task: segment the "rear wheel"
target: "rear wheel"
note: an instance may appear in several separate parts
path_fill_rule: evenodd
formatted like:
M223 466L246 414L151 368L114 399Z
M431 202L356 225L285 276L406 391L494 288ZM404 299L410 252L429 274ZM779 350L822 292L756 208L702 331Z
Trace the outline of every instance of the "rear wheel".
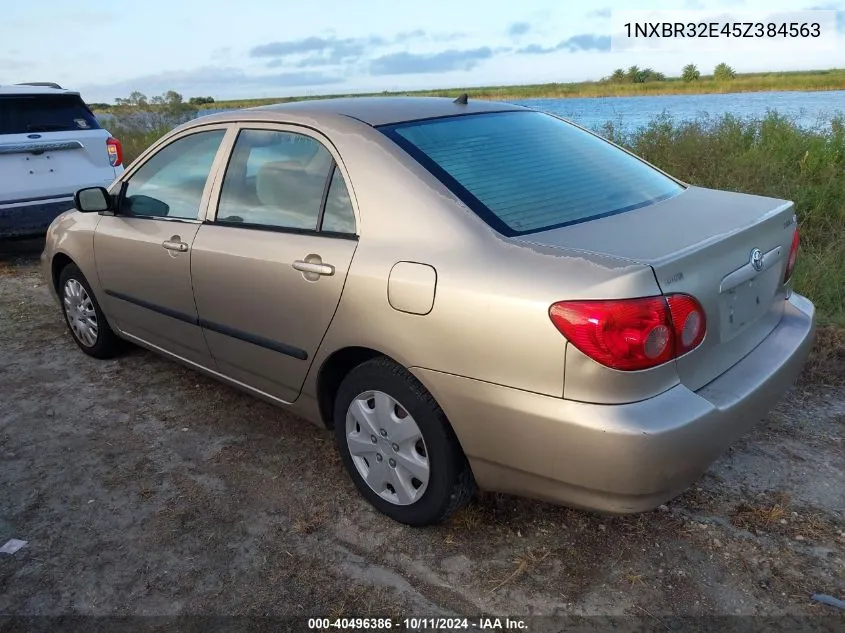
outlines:
M68 264L59 275L58 292L65 320L75 342L86 354L99 359L112 358L124 349L123 341L111 330L93 293L85 277L75 264Z
M366 362L352 370L341 383L335 402L334 427L336 441L343 463L362 495L380 511L396 521L414 526L429 525L443 520L470 500L475 491L475 484L467 461L442 410L428 391L405 369L385 358L378 358Z

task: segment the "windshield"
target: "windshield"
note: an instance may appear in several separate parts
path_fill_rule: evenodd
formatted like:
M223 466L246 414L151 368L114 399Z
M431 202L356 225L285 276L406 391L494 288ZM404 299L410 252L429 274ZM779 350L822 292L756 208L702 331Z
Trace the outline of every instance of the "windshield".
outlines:
M683 186L642 161L598 137L558 118L536 111L509 111L424 120L384 127L380 129L406 150L491 226L504 235L512 236L541 231L627 211L663 200L683 191Z

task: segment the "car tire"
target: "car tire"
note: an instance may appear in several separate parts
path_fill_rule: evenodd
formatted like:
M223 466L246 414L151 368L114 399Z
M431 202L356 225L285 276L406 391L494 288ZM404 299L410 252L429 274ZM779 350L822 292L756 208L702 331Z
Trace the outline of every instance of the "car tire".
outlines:
M361 494L379 511L398 522L413 526L423 526L441 522L466 504L474 495L476 486L467 460L444 413L433 397L418 380L405 369L384 357L369 360L351 370L343 380L336 395L334 414L335 438L342 461ZM416 478L424 475L423 462L428 466L426 482ZM365 472L377 482L374 487L368 483ZM366 454L368 439L373 452ZM378 481L387 480L385 489ZM391 411L386 419L383 411Z
M95 358L102 359L112 358L124 350L125 344L111 329L85 277L75 264L69 264L62 269L59 278L57 291L65 321L74 340L83 352Z

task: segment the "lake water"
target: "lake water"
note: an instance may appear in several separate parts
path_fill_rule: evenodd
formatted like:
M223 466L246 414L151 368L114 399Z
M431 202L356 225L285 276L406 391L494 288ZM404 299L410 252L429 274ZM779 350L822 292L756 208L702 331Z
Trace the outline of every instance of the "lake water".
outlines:
M704 116L717 117L730 113L743 118L764 116L768 110L776 110L779 114L787 116L803 127L827 127L834 115L845 112L845 91L821 91L817 92L761 92L751 93L625 97L577 98L565 99L536 99L514 102L519 104L551 112L570 119L583 126L596 129L609 120L629 130L646 125L649 121L665 112L676 120L688 120Z
M521 100L514 103L551 112L570 119L588 128L595 129L610 121L630 131L645 125L651 120L665 112L677 121L697 118L705 115L716 117L729 113L745 118L764 116L769 109L794 119L801 126L811 128L828 126L832 117L845 111L845 91L796 92L765 92L722 94L651 96L633 97L613 97ZM204 115L224 110L205 110Z

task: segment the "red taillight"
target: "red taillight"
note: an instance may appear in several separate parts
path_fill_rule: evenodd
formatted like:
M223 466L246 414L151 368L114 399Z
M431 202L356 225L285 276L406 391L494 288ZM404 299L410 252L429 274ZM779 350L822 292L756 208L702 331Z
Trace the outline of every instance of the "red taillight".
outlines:
M793 272L797 258L799 247L799 233L797 225L793 235L793 236L786 268L784 278L784 283L788 282Z
M107 140L107 149L110 165L114 167L120 166L123 162L123 157L122 146L119 140L113 137L109 137Z
M698 301L691 296L682 294L674 294L666 297L669 306L675 338L675 357L680 356L692 350L702 342L706 329L706 320L704 312Z
M613 369L628 371L647 369L664 363L697 347L704 338L706 327L705 314L699 302L689 295L674 294L666 296L619 300L579 301L564 301L553 304L548 312L553 324L574 346L594 360Z

